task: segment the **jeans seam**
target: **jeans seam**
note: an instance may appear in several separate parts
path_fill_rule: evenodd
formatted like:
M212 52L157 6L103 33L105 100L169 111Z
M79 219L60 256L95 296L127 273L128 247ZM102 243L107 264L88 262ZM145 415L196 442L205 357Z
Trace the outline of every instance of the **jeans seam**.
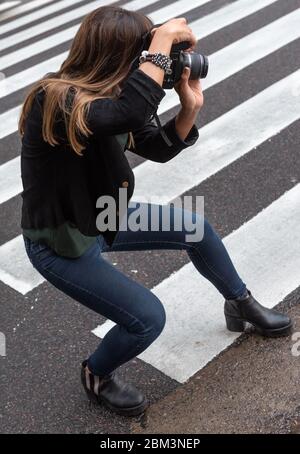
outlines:
M129 243L131 245L136 245L148 243L158 243L163 244L161 243L174 244L179 244L186 247L187 243L184 243L176 241L158 240L151 240L149 241L137 241ZM114 243L113 246L121 245L125 243L119 242L118 243ZM105 251L105 250L102 252L109 252L109 248L108 250Z
M156 240L152 241L142 241L131 243L129 244L139 245L137 244L152 243L157 243L178 244L186 247L186 249L191 249L196 251L196 253L198 253L200 257L203 261L209 270L213 273L225 284L225 281L209 266L201 254L196 247L196 246L189 245L188 243L184 243L176 241L162 240ZM116 245L120 244L120 245L124 243L116 243Z
M232 292L228 286L228 285L220 275L215 271L214 270L206 261L200 252L196 247L197 246L191 246L192 250L194 250L202 260L207 268L221 281L230 292Z
M216 271L209 265L203 257L199 250L195 247L197 246L189 245L188 243L184 243L176 241L164 240L151 240L147 241L139 241L131 243L129 244L134 245L149 243L157 243L164 244L162 243L171 244L178 244L186 247L186 249L190 249L195 251L204 263L205 265L209 270L211 272L224 284L227 289L231 292L231 291L227 284L222 277L220 277ZM118 243L114 244L117 245L121 245L124 243Z
M196 246L189 245L188 243L184 243L176 241L162 240L157 240L151 241L153 240L149 241L142 241L131 243L129 244L139 245L137 244L152 243L159 243L174 244L178 244L184 246L188 249L191 249L196 251L196 253L198 253L200 257L203 261L209 270L213 273L225 284L224 280L209 266L201 254L196 247ZM116 243L116 245L120 244L124 244L122 243Z

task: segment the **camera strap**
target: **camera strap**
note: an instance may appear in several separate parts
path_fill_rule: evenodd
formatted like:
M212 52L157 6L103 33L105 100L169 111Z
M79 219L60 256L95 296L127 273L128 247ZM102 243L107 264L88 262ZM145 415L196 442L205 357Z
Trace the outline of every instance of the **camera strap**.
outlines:
M153 116L155 119L160 132L160 133L165 141L170 148L173 144L168 137L165 132L162 126L158 115L156 112Z
M142 51L148 49L150 45L151 41L151 31L149 31L142 35L141 40L142 42L139 54L132 63L131 66L130 72L131 72L138 67L140 55ZM158 127L161 135L168 146L171 147L173 144L168 137L165 132L161 124L159 117L156 111L156 113L152 115L151 120L155 118ZM159 25L154 25L153 28L158 27L162 24L157 24Z

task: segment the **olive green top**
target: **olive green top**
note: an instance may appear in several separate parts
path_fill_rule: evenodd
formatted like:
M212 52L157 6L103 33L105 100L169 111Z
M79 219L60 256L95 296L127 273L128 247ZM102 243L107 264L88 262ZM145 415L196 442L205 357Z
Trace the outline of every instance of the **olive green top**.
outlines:
M97 237L93 236L87 236L83 234L70 222L66 222L57 228L29 229L22 229L22 234L33 241L44 242L59 255L67 257L74 258L81 256L89 247L97 241ZM115 136L124 150L128 140L128 134L126 133Z

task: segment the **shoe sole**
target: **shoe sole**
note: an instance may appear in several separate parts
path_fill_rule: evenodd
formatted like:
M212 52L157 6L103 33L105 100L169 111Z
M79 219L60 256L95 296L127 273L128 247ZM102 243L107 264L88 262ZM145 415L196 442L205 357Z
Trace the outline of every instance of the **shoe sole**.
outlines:
M258 333L265 337L284 337L290 335L292 330L293 323L291 322L290 324L285 327L280 328L278 329L270 330L266 330L262 329L255 325L251 323L254 327Z
M229 322L226 318L227 325L227 329L232 332L245 332L245 323L251 324L255 329L257 333L265 337L281 337L288 336L291 332L293 326L293 322L290 322L290 324L280 328L274 329L265 329L261 328L252 322L246 319L234 318L230 316L226 316L229 317ZM238 327L243 323L243 327Z
M149 403L147 399L145 399L142 403L135 407L129 407L121 408L115 407L103 398L99 397L100 398L96 400L99 405L102 404L111 411L119 415L124 416L137 416L141 414L149 407Z

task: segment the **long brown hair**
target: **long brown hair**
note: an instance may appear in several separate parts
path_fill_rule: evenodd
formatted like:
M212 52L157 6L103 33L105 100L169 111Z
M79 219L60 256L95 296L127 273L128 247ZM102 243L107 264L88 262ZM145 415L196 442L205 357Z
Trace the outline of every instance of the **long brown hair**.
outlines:
M56 116L59 111L63 112L68 141L75 152L81 156L85 145L78 139L80 134L87 137L92 133L87 126L86 117L90 102L96 99L119 96L121 83L128 75L130 68L130 64L136 57L141 45L141 36L150 30L153 25L152 21L146 16L140 13L113 6L104 6L96 9L87 15L82 22L72 42L68 56L61 66L59 70L50 76L46 76L34 83L26 97L21 110L18 127L20 135L24 135L26 118L32 106L36 93L42 88L46 93L43 108L43 122L42 129L43 139L53 146L59 144L54 135L54 123ZM75 91L72 108L68 109L66 101L70 86ZM129 146L134 145L132 133L129 133Z

